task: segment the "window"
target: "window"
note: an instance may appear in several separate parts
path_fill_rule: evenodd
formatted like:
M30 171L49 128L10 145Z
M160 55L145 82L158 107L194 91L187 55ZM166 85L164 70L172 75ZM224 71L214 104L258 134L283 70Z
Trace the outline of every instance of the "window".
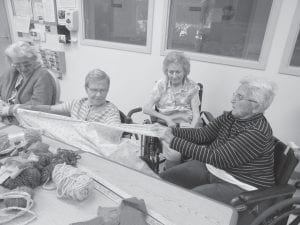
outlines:
M82 41L83 44L94 45L111 48L115 48L123 50L129 50L143 52L150 52L151 46L151 35L153 11L153 0L84 0L82 5L83 9L84 24L83 35L84 37Z
M262 1L258 0L189 0L185 1L179 0L169 0L167 5L169 12L166 21L166 37L163 44L163 53L169 50L187 51L191 58L206 61L263 69L265 66L267 54L269 50L272 35L271 34L274 30L275 20L275 16L279 11L279 1L275 0L266 0Z
M292 25L290 29L289 35L287 41L285 50L283 55L280 69L280 73L282 73L294 75L299 75L300 77L300 15L299 13L295 13L295 14ZM300 8L300 1L298 4L295 12L299 12Z

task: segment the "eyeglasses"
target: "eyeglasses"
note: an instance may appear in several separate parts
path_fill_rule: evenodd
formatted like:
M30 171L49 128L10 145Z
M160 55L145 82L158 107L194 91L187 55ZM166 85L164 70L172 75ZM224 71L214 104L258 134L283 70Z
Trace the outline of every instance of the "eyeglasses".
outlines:
M27 62L13 63L10 65L15 68L19 68L23 67L24 68L28 68L32 66L33 64L33 63L26 61Z
M98 93L103 94L104 94L108 92L108 89L92 89L88 87L89 91L94 94Z
M183 72L180 70L168 70L168 73L174 75L178 75Z
M233 100L240 101L245 100L250 102L259 103L255 100L246 98L242 95L238 93L234 92L232 98Z

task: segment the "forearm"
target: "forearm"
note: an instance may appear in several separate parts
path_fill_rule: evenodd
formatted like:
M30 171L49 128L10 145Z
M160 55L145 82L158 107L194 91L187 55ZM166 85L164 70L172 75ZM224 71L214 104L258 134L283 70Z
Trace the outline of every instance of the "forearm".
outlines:
M143 113L148 115L151 116L158 118L162 120L166 121L168 120L168 116L165 115L152 109L152 107L150 107L144 106L143 109Z
M236 167L240 165L245 164L254 160L260 156L264 150L266 145L265 137L256 131L245 131L234 138L225 142L224 144L216 145L212 148L211 146L206 146L193 143L181 138L176 137L171 140L170 147L181 153L185 156L190 157L196 160L216 166L216 167L225 169L226 168Z

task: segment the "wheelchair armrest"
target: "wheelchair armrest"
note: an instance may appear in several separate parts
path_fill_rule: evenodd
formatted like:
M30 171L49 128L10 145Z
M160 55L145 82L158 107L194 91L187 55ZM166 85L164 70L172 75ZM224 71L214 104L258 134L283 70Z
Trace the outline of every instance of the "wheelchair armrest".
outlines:
M204 123L204 124L208 125L207 124L215 119L214 117L210 112L206 111L202 111L200 114L200 116L202 119Z
M267 200L273 199L290 195L292 195L295 193L296 189L294 186L290 185L286 184L288 185L280 185L272 187L262 190L257 190L244 192L242 193L237 197L231 200L231 205L232 205L239 208L241 207L245 207L250 204L261 202Z
M131 118L134 113L141 112L142 111L142 107L139 107L135 108L129 111L127 115L127 118Z

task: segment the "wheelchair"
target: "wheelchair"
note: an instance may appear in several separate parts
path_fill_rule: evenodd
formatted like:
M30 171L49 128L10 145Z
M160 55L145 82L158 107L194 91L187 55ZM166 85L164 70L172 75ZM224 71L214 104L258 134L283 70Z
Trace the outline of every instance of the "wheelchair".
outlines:
M145 136L141 136L141 157L155 173L159 173L161 169L160 170L160 165L166 160L162 155L162 145L161 141L157 138L155 137ZM143 111L141 107L137 107L139 108L132 109L127 115L127 121L131 123L133 122L132 119L133 114ZM166 124L165 122L154 117L150 117L150 119L146 119L143 124L159 123L163 125L167 125ZM200 118L206 118L208 119L203 119L204 124L213 118L212 115L207 112L201 112L201 106L200 104L199 109L199 110L203 116ZM199 89L199 93L198 93L200 101L202 102L203 89L203 85L200 83L198 83ZM182 162L186 159L182 158Z
M239 214L238 225L295 225L300 223L300 197L294 198L292 197L296 191L295 185L287 184L299 161L299 157L296 157L295 152L297 149L290 148L282 142L276 139L274 149L274 160L275 186L261 190L247 191L242 193L231 201L231 205L237 210Z
M300 224L300 197L293 197L297 188L300 188L300 181L297 181L294 186L288 183L300 159L300 154L299 149L295 149L287 145L275 137L274 150L274 163L275 185L269 188L251 191L245 191L231 201L231 206L235 208L239 215L237 225L293 225ZM162 152L162 145L158 138L145 136L144 138L142 135L141 146L141 156L156 173L159 173L159 165L165 160L160 157L160 153ZM134 113L142 111L142 108L137 108L130 111L126 118L132 122L131 118ZM206 112L200 112L205 115L205 122L212 121L214 118L210 113ZM151 123L151 120L146 120L145 123Z

